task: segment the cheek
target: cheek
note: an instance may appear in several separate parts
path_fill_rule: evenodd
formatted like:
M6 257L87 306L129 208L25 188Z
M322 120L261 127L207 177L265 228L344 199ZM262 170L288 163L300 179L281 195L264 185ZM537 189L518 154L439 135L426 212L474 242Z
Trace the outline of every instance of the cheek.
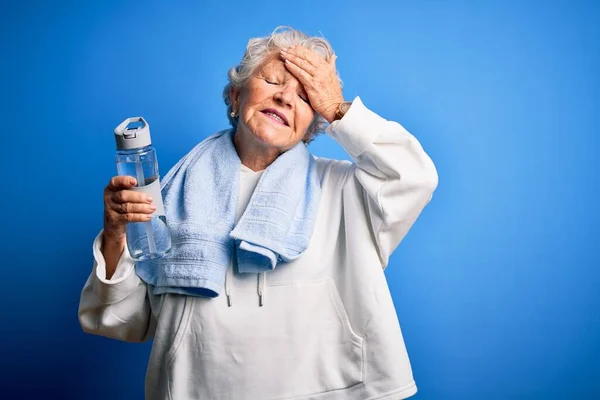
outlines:
M259 105L263 103L267 100L272 97L272 93L267 88L261 87L257 87L251 84L247 89L245 98L247 107L254 107Z
M301 123L297 125L299 125L298 127L302 129L303 132L309 127L314 117L314 112L310 111L305 111L303 112L298 114L297 117L297 121Z
M247 122L251 120L257 116L256 114L260 112L259 110L265 108L262 104L264 103L260 102L253 102L251 97L243 106L244 118Z
M251 98L250 98L242 104L242 109L240 110L243 115L242 115L244 122L249 122L253 120L253 117L256 117L256 114L260 108L257 104L253 103Z

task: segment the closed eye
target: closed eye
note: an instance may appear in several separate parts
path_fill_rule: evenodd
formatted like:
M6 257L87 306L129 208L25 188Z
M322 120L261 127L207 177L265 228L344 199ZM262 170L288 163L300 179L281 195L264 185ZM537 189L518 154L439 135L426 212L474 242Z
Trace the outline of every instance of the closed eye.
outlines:
M270 81L266 79L264 80L269 84L274 85L278 85L278 83Z
M309 99L305 96L299 95L299 96L302 100L308 104L310 104Z

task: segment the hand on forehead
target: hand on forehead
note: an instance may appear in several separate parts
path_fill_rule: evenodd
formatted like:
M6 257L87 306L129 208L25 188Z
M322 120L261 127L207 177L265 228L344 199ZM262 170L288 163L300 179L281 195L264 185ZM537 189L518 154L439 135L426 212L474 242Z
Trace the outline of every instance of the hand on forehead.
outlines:
M295 61L297 65L306 70L313 70L317 69L325 64L328 64L335 67L335 61L338 57L334 54L329 62L319 54L314 51L302 46L296 45L281 50L268 56L263 67L259 70L262 72L283 72L297 78L293 72L290 74L291 71L285 65L285 59L292 57ZM275 59L281 61L281 63L271 63ZM284 54L288 57L285 57L281 54Z
M311 105L315 111L326 119L330 123L334 120L336 109L344 100L338 76L336 70L336 62L337 56L333 55L330 60L326 60L313 51L301 46L291 46L290 48L280 51L281 58L283 59L285 68L295 76L304 88L307 93Z

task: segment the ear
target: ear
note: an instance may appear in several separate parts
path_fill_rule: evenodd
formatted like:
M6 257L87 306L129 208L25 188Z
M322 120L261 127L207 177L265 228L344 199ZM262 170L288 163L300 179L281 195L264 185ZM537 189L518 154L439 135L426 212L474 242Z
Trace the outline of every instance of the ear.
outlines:
M232 86L231 87L229 93L230 101L234 110L238 110L239 112L239 99L240 91Z

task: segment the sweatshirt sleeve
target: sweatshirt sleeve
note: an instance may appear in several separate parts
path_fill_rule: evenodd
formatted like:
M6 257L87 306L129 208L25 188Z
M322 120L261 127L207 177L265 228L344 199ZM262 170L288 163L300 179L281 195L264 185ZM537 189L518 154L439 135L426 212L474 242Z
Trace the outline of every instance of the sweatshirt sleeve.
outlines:
M364 106L360 98L356 97L348 111L341 120L335 121L327 128L326 133L335 139L348 153L354 161L344 184L344 190L349 190L348 186L359 186L362 192L367 213L383 269L387 266L391 254L400 243L424 208L430 201L438 183L437 171L432 161L415 137L398 123L384 119Z
M85 332L123 341L134 342L144 342L153 336L156 324L152 315L146 285L135 273L135 261L130 255L126 247L118 263L115 274L110 280L105 278L105 261L101 251L102 235L102 230L94 241L93 246L94 263L92 271L81 293L78 316L81 327Z

